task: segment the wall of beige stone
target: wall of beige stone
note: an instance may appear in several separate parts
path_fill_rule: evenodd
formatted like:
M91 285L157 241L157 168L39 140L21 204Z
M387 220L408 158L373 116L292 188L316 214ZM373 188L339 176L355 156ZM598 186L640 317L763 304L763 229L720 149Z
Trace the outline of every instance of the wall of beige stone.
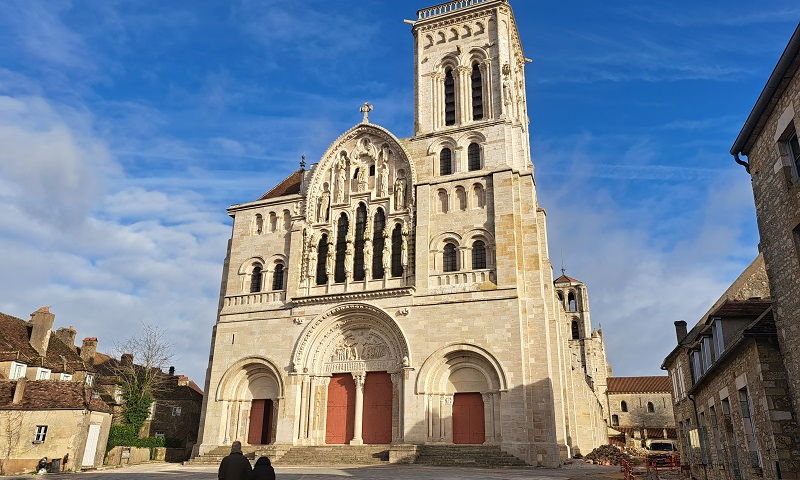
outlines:
M800 411L800 352L796 347L800 342L800 263L800 238L793 238L793 230L800 229L800 180L794 171L783 143L790 128L800 133L800 76L796 72L786 90L776 102L774 110L767 120L763 129L758 135L748 156L751 166L752 183L761 242L760 250L764 257L767 272L772 288L775 318L789 376L795 411Z
M609 418L613 415L617 415L619 419L619 426L641 428L674 428L675 424L671 393L657 393L607 393ZM654 412L649 412L647 408L648 403L653 403ZM622 402L626 402L628 411L622 411Z

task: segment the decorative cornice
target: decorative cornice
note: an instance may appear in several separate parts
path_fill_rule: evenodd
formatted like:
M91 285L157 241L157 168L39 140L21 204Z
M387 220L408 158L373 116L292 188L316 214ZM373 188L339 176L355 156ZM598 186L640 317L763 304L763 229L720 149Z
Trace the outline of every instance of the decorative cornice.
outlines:
M291 301L297 306L327 303L332 303L346 301L363 300L407 296L413 295L416 287L399 287L395 288L369 291L341 293L300 297L296 297Z

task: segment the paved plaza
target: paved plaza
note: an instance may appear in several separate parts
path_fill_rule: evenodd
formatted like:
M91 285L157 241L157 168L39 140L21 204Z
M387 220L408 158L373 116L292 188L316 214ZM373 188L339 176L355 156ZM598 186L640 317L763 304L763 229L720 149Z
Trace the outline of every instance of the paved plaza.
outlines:
M384 466L328 468L324 467L296 467L276 468L277 478L281 480L336 480L346 478L380 480L430 479L445 480L476 480L480 479L505 480L525 479L530 480L571 479L622 479L618 468L587 465L571 465L560 469L524 468L513 468L491 469L449 467L405 466L388 465ZM49 475L45 478L79 480L144 480L168 478L172 480L190 479L195 480L216 480L216 467L208 466L193 467L174 464L147 464L124 468L74 474ZM31 478L29 475L10 478Z

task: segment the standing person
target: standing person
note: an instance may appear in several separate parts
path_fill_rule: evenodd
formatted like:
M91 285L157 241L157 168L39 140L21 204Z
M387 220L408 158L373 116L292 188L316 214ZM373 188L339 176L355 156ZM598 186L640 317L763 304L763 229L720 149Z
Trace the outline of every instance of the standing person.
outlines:
M261 456L257 461L253 470L249 475L248 480L275 480L275 473L269 458L265 456Z
M228 456L224 457L220 464L218 472L218 480L247 480L252 468L249 460L242 454L240 441L233 441L231 448L231 452Z

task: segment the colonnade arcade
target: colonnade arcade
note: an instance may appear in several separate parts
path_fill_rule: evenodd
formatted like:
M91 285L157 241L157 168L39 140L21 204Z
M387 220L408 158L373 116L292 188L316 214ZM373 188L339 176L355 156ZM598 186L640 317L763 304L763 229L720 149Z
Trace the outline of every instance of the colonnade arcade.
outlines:
M308 323L296 343L289 368L279 369L265 357L248 357L231 366L223 376L216 393L216 399L222 405L220 444L240 440L247 444L283 443L305 445L340 444L437 443L500 444L501 393L507 390L503 369L490 353L474 345L454 344L441 348L429 356L416 372L405 336L395 321L379 307L361 303L338 305ZM424 405L424 411L410 411ZM416 425L405 425L412 418Z

